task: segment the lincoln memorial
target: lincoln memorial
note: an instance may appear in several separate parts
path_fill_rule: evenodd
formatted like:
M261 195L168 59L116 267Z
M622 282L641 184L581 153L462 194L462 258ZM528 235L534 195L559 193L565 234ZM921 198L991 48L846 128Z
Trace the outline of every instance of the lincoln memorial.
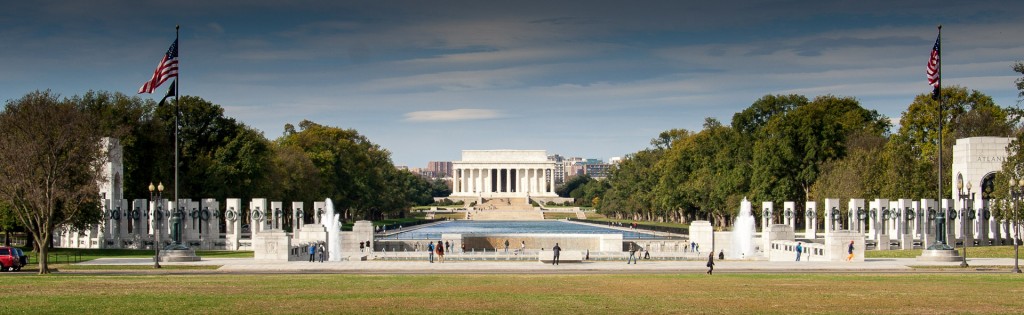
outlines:
M555 163L547 160L546 150L462 150L462 161L453 161L453 192L450 197L506 198L513 197L558 197L554 191L554 173Z

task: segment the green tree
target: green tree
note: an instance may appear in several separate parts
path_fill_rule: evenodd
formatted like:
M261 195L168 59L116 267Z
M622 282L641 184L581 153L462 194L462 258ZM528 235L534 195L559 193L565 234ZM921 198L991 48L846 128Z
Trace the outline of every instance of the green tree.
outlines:
M567 181L556 189L557 195L561 197L574 197L570 195L573 194L572 193L593 180L589 175L585 174L581 175L575 176L570 177Z
M155 180L169 180L173 163L173 139L166 136L165 131L170 125L154 115L157 103L134 96L128 96L118 92L114 93L103 91L88 91L84 95L73 98L73 102L96 119L96 124L101 135L118 139L123 148L122 153L124 197L129 199L133 196L146 196L148 184Z
M849 97L839 97L827 95L818 97L808 104L797 107L789 112L773 117L763 129L754 146L753 159L754 163L751 184L752 192L756 199L781 201L786 200L805 201L812 187L820 173L821 165L831 160L844 158L846 151L845 142L849 134L856 132L866 132L874 134L887 134L889 124L887 119L875 111L862 108L857 100Z
M940 118L937 101L931 98L931 93L917 95L902 116L898 133L891 148L887 148L887 154L894 161L914 160L916 165L911 169L914 173L907 174L907 170L890 172L910 175L905 178L923 182L927 186L914 189L910 193L920 193L924 196L903 196L914 198L934 197L937 189L938 155L938 142L939 136L937 126ZM942 137L943 141L942 145L943 179L951 179L952 148L957 138L984 136L1010 136L1014 128L1014 121L1007 116L1007 111L996 105L990 97L978 91L958 86L952 86L941 89L941 96L943 107L941 118L943 124ZM952 188L945 184L941 196L949 196ZM901 192L889 189L884 194L893 194ZM899 163L890 163L890 167L900 167ZM907 155L902 157L895 157L900 154ZM933 178L937 180L922 180Z
M53 231L59 226L78 223L83 224L95 223L100 217L98 185L100 167L104 161L101 152L100 136L94 119L89 114L78 109L74 102L60 97L48 91L30 93L18 100L9 101L0 116L0 165L0 198L9 204L21 225L27 228L38 248L40 274L49 273L47 254Z

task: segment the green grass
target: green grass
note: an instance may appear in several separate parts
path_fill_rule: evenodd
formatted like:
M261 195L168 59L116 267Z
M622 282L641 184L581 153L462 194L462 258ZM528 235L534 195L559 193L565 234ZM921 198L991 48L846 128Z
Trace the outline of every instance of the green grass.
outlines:
M968 258L1014 258L1014 252L1013 246L981 246L977 247L969 247L967 253ZM883 251L873 250L865 251L865 258L915 258L921 255L922 249L913 249L911 250L893 250ZM1024 247L1021 247L1021 253L1017 258L1024 258ZM962 253L962 249L958 247L956 249Z
M5 277L0 286L8 303L0 303L0 314L148 314L297 313L520 314L640 314L717 313L769 314L815 313L903 314L966 313L1019 313L1024 306L1020 293L1024 288L1024 276L1005 274L728 274L710 276L693 274L663 274L509 275L352 275L330 274L268 275L68 275Z
M545 212L544 214L544 218L547 219L557 219L576 218L576 213L572 212Z
M687 229L690 225L685 224L666 222L640 221L636 220L622 219L615 219L609 218L599 215L592 213L588 213L587 216L588 220L591 220L605 222L616 222L621 223L624 227L634 223L655 226L681 228Z
M466 217L465 213L436 213L434 218L437 219L453 219L462 220L466 218Z

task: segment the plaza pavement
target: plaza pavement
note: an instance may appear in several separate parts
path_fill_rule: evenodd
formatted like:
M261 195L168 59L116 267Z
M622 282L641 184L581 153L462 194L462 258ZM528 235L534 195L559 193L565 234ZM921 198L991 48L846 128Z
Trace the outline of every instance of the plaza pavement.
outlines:
M590 261L579 263L566 263L555 266L534 261L448 261L444 263L421 261L379 261L307 262L303 261L281 262L257 261L251 258L211 258L196 262L160 263L165 266L182 265L221 265L217 270L172 270L176 273L230 273L247 274L270 273L341 273L364 274L432 274L439 273L462 274L581 274L628 273L693 273L706 271L705 261L659 261L643 260L638 264L627 264L623 261ZM882 273L977 272L1008 273L1014 262L1012 258L975 258L969 260L970 268L960 269L957 262L925 262L910 258L880 258L857 262L788 262L716 260L715 273ZM152 258L99 258L78 265L152 265ZM71 273L120 273L116 270L67 270ZM137 270L125 270L125 273L140 272ZM916 268L912 266L928 266L928 268Z

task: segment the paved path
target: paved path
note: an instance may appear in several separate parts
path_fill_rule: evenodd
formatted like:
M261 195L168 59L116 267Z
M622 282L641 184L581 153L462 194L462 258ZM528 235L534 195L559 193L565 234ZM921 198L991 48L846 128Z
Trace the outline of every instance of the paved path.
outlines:
M688 273L703 272L707 269L703 261L642 261L638 264L627 265L624 261L609 261L574 263L567 263L555 266L533 261L450 261L443 263L429 263L425 261L354 261L314 263L308 262L267 262L246 258L212 258L197 262L161 263L166 266L179 265L221 265L217 270L195 270L195 273L330 273L387 274L480 273L490 274L611 273ZM922 273L937 272L984 272L1007 273L1006 266L1012 266L1014 262L1009 258L975 258L969 260L971 268L957 269L958 263L923 262L913 259L869 259L864 262L780 262L758 261L716 261L715 271L726 273L811 273L918 272ZM146 258L99 258L79 265L151 265L153 260ZM108 273L119 273L115 270L71 270L67 272ZM910 266L929 266L950 268L914 268ZM177 270L175 272L188 273L192 272Z

